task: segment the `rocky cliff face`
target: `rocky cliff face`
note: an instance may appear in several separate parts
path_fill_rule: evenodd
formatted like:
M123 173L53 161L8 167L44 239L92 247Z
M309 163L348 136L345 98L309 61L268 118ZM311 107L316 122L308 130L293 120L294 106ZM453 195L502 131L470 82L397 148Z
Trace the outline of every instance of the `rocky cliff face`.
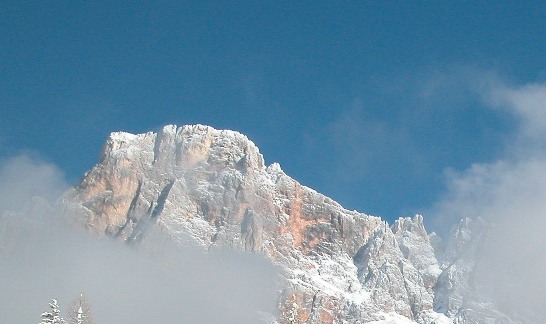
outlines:
M479 241L475 234L476 224L465 220L454 231L447 244L440 244L425 231L422 216L400 219L391 226L377 217L345 209L334 201L299 183L284 173L278 164L266 165L257 147L245 136L236 132L196 126L165 126L161 132L140 134L114 133L108 138L99 163L85 174L80 184L67 192L63 198L67 214L74 216L95 235L116 237L129 243L146 244L147 238L154 235L167 237L181 245L196 245L206 249L224 247L261 253L283 268L284 281L280 295L278 323L432 323L494 323L504 317L490 304L483 304L478 296L471 295L472 257L472 245Z

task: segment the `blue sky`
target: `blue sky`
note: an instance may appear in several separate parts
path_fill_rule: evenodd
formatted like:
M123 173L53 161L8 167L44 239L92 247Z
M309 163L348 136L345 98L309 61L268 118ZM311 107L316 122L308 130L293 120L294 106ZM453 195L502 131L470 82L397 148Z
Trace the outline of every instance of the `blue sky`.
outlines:
M345 207L383 216L390 220L428 210L446 190L446 170L463 171L475 163L488 163L502 156L517 130L517 117L497 108L482 97L483 84L491 80L514 87L545 81L546 3L495 1L468 2L426 1L417 2L343 1L207 1L106 2L72 1L49 3L41 1L4 1L0 5L0 159L28 152L58 166L73 184L96 162L104 140L111 131L142 132L159 129L162 125L199 123L243 132L259 146L268 164L278 160L288 175L342 203Z

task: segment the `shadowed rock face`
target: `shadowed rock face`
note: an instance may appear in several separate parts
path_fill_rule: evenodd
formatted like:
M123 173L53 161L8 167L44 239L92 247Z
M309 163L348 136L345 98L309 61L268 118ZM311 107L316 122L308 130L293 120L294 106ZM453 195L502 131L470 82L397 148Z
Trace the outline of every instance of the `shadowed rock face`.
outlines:
M148 237L159 235L170 239L181 245L197 245L206 249L226 247L263 254L282 267L284 276L283 288L280 293L278 323L363 323L375 320L390 320L425 323L450 323L449 319L437 310L466 323L460 312L465 310L462 304L453 303L452 293L460 296L465 288L458 282L459 289L443 288L438 286L440 276L443 287L447 287L456 282L457 274L467 275L467 269L460 273L454 266L458 259L451 247L446 253L453 253L440 265L431 245L421 216L399 219L391 228L379 218L344 209L339 204L290 178L275 164L266 167L257 147L243 135L236 132L197 125L193 126L166 126L159 132L142 134L112 133L106 142L99 163L85 174L80 184L67 192L62 198L68 215L76 215L79 222L96 235L116 237L129 243L146 244Z

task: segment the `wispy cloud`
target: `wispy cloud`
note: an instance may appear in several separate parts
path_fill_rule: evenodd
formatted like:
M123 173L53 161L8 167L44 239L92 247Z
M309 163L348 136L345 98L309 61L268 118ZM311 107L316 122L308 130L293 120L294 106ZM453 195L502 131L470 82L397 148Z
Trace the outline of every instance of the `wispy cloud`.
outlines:
M388 122L380 119L367 113L365 105L361 100L355 99L350 108L338 114L337 119L332 122L327 130L330 135L329 143L333 148L338 159L343 162L338 164L334 171L339 179L354 184L371 172L376 171L378 164L393 166L397 164L406 164L413 168L418 167L422 161L419 154L419 150L414 146L409 133L405 126L399 125L392 121Z
M520 86L512 87L497 81L490 88L486 95L485 99L492 105L504 110L512 115L517 123L517 136L514 140L514 144L518 145L522 149L528 154L542 153L544 146L544 138L546 134L546 84L537 83L527 84Z

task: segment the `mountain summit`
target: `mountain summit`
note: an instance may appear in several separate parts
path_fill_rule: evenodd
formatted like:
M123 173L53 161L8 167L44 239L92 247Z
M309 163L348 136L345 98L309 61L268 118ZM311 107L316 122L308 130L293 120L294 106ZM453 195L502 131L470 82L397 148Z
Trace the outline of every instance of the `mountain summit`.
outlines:
M283 281L278 304L276 323L512 323L511 319L497 310L493 302L473 291L471 281L474 259L472 252L480 240L480 227L487 226L479 221L463 220L444 243L427 233L421 216L400 219L390 226L381 218L347 210L331 199L299 183L284 173L277 162L266 166L258 148L245 136L234 131L220 130L201 125L181 126L168 125L160 131L136 135L119 132L111 134L102 151L100 162L85 174L80 184L68 191L63 197L67 213L96 235L114 237L132 244L145 244L153 236L166 237L181 246L191 245L205 248L228 248L262 254L282 268Z

